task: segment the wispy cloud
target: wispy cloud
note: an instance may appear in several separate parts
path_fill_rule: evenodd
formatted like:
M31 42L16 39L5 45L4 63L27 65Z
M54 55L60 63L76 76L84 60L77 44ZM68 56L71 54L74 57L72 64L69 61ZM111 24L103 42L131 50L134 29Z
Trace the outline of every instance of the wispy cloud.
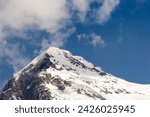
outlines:
M12 44L5 42L7 41L2 41L4 42L0 43L0 51L1 55L0 53L0 58L3 57L6 62L10 65L12 66L15 71L19 70L21 68L29 62L29 58L26 56L24 56L23 52L23 48L19 47L20 46L16 44Z
M91 45L95 47L97 46L101 46L104 47L106 45L104 39L101 39L103 38L99 35L97 35L94 33L90 34L81 34L77 36L77 37L79 41L82 41L86 44Z
M90 2L91 4L92 0L72 0L72 3L74 7L74 9L78 11L77 13L77 17L78 16L80 21L83 22L85 20L87 13L90 9ZM93 1L94 1L95 0L93 0Z
M120 0L72 0L72 2L74 6L73 8L78 11L77 14L78 17L81 22L84 22L87 17L86 17L88 12L92 9L90 9L90 4L95 2L99 4L101 4L99 8L96 8L98 9L94 11L95 16L96 20L95 21L100 24L104 24L106 22L110 19L112 13L120 3ZM141 1L145 1L143 0L138 0Z
M102 5L99 9L98 14L98 15L97 19L100 24L102 24L109 20L109 18L110 18L112 13L119 4L120 2L120 0L103 0Z

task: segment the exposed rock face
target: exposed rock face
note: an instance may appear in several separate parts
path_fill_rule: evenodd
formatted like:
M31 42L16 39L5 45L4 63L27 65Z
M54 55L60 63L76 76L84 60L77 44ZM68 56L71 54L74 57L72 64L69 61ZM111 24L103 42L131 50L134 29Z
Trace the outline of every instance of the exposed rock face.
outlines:
M73 99L97 99L102 100L109 99L109 95L111 97L115 95L125 95L130 94L147 95L144 93L142 93L143 89L146 89L146 93L148 90L150 95L150 86L145 87L145 86L134 84L115 77L101 70L101 69L90 63L81 57L77 56L73 56L70 52L56 48L51 47L45 52L36 58L28 65L23 69L14 75L14 77L7 83L3 89L2 93L0 95L0 100L51 100L56 99L61 100L68 99L66 100ZM138 89L142 89L139 91L135 90L135 86Z
M44 77L39 77L35 72L31 72L25 73L26 72L22 73L17 81L15 81L15 79L10 80L6 85L3 90L2 94L0 95L0 99L25 99L29 100L36 99L51 99L51 96L49 92L48 93L46 87L45 87L41 85L45 82L49 82L49 79L43 78ZM40 94L41 96L42 94L46 94L44 96L40 98Z
M40 60L38 62L34 67L33 64L30 64L27 68L22 71L17 81L16 82L15 78L11 79L6 85L3 90L1 96L0 94L0 99L20 99L31 100L36 99L34 100L41 99L52 99L51 94L48 90L43 84L46 82L46 83L50 83L51 77L51 75L50 74L46 74L46 77L39 77L38 74L39 73L43 70L45 70L50 67L54 65L53 64L50 60L50 56L47 54L45 54L43 58Z

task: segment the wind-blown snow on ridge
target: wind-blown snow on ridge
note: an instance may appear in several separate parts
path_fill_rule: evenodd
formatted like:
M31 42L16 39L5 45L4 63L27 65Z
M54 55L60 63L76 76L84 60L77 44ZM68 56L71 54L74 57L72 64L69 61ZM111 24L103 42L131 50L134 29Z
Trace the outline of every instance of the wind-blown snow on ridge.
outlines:
M150 99L150 85L143 85L129 82L122 79L116 77L103 71L100 67L98 67L87 61L83 58L79 56L74 56L68 51L53 47L51 47L36 58L29 64L19 72L15 74L13 79L9 81L3 90L2 94L0 95L0 99L59 99L63 100L82 99L98 99L102 100L109 99Z

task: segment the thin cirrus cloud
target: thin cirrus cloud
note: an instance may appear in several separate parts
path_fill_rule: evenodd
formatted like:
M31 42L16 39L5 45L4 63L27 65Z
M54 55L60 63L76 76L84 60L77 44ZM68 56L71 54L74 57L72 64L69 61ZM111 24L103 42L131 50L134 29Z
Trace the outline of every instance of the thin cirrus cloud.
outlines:
M38 51L41 51L45 49L50 45L57 46L61 47L64 46L67 41L68 37L76 31L76 27L75 23L73 19L75 12L81 24L85 21L84 20L88 18L87 13L91 10L90 8L90 4L94 2L98 2L102 5L94 12L96 15L96 20L95 22L99 24L104 24L111 16L111 14L119 4L121 2L118 0L74 0L70 1L66 0L0 0L0 49L1 55L0 53L0 58L5 57L6 57L8 62L6 62L12 66L13 66L14 70L17 70L29 62L30 59L31 58L24 54L27 50L26 49L26 45L22 43L19 42L19 41L15 43L11 43L12 39L15 39L11 37L14 36L14 37L19 35L19 39L22 40L27 41L27 43L31 43L33 41L37 43L32 43L32 46L37 46L41 49ZM46 31L50 36L50 38L45 38L41 37L41 39L37 41L33 39L26 37L27 30L30 30L35 28L39 30ZM104 40L99 36L93 33L94 34L90 35L92 40L90 40L89 44L95 46L100 45L104 45ZM68 29L69 26L69 31ZM63 32L66 31L65 33Z
M29 58L24 56L22 53L23 53L23 49L21 47L20 48L18 44L9 44L5 41L4 41L0 43L0 54L1 52L0 58L4 58L5 61L7 63L11 65L15 71L16 71L24 65L29 62ZM0 61L1 62L3 63L4 61Z
M92 3L92 0L76 0L72 0L72 2L74 10L77 10L79 12L77 13L78 19L82 22L84 22L85 19L88 11L90 11L90 3ZM93 0L94 1L96 0Z
M106 45L104 39L103 40L101 36L94 33L91 34L85 34L77 35L78 41L82 41L87 45L91 45L95 47L97 46L101 46L104 47Z
M103 0L102 6L100 8L98 12L98 17L97 18L99 19L97 19L100 24L103 24L110 19L112 13L115 9L120 3L120 0Z

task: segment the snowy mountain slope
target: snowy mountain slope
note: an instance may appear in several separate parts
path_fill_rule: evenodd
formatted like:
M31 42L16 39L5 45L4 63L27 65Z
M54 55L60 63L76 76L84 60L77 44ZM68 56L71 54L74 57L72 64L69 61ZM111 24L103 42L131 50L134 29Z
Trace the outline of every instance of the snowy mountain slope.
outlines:
M85 99L98 99L102 100L109 99L150 99L150 85L143 85L139 84L131 83L119 78L105 72L100 68L87 61L83 58L79 56L74 56L68 51L59 49L54 47L50 47L50 48L37 57L33 61L20 71L14 75L14 78L9 81L4 88L2 93L0 95L0 99L28 99L26 100L35 99L37 100L42 99L53 99L64 100Z

